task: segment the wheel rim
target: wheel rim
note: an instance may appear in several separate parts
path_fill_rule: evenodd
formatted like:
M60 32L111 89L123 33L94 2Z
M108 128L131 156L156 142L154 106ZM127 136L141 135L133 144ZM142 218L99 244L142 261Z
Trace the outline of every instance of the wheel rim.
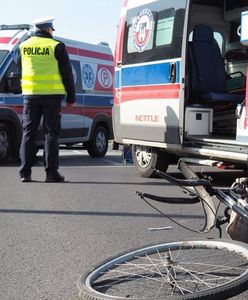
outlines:
M6 157L7 153L8 153L9 143L8 133L6 131L2 130L1 132L0 130L0 157L2 158Z
M136 158L138 165L142 168L147 168L150 164L152 157L152 150L153 149L149 148L136 147L135 152Z
M98 134L96 136L96 147L98 151L99 152L101 153L105 151L107 142L106 141L106 137L104 133L102 132L98 132Z
M89 274L85 281L85 285L90 292L95 294L107 296L110 299L164 299L174 296L184 299L191 299L197 294L207 293L210 294L220 287L222 289L242 278L248 279L248 247L244 245L236 243L237 244L220 241L190 241L184 242L170 243L141 249L116 258L108 262Z

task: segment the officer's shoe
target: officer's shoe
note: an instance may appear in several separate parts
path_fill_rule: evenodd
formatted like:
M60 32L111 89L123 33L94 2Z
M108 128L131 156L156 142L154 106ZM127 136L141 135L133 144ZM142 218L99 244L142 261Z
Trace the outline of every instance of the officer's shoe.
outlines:
M47 173L46 177L45 182L63 182L65 181L65 177L62 175L57 171L52 173Z
M31 175L27 176L21 176L21 182L31 182L31 180L32 182Z

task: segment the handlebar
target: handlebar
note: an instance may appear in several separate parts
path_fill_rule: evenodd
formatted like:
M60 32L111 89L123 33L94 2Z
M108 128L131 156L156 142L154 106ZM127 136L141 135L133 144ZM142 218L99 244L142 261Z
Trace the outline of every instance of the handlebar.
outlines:
M211 184L208 180L204 179L195 178L187 179L179 179L171 176L161 171L157 170L155 170L155 173L160 177L163 179L167 180L180 186L195 187L204 186L208 191L210 195L211 195L215 194L214 189L213 189Z
M198 196L201 201L205 215L205 224L202 230L204 232L208 232L216 223L217 217L217 213L216 208L214 204L212 196L214 196L239 215L244 217L248 220L248 204L243 200L248 198L248 178L242 178L236 179L236 181L229 190L224 192L223 189L213 187L210 181L203 179L198 178L196 174L184 163L181 163L181 171L187 179L179 179L169 175L163 172L158 170L154 170L157 175L162 178L181 187L192 187L197 192ZM148 195L151 200L153 198ZM153 197L154 200L158 200L156 199Z

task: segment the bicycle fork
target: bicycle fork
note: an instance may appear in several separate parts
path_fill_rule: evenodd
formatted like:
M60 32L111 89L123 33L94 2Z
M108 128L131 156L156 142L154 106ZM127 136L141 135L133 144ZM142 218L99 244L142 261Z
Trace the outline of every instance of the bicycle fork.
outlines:
M211 197L203 186L195 186L194 189L200 197L205 216L205 223L202 229L200 230L203 232L208 232L215 226L216 220L216 210L215 206ZM187 179L198 178L194 171L191 169L183 159L180 159L178 163L178 168ZM198 161L196 160L195 164Z

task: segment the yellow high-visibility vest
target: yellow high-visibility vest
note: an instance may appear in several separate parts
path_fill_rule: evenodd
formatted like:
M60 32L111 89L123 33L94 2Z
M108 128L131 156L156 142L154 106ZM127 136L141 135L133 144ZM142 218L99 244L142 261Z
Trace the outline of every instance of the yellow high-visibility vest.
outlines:
M53 94L63 95L66 93L59 70L58 66L58 62L55 57L55 47L59 42L50 38L32 37L20 44L20 48L22 65L22 93L25 95L48 95Z

